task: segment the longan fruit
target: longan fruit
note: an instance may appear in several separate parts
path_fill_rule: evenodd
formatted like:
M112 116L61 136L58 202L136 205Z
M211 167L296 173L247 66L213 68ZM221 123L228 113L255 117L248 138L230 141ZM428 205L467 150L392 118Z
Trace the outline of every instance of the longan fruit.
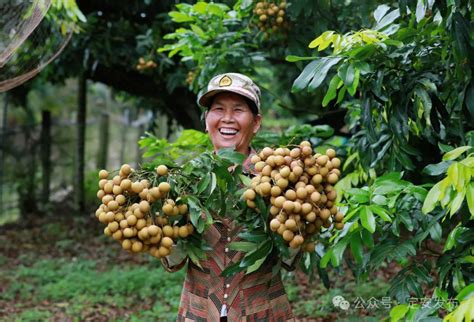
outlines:
M301 209L301 213L304 215L306 215L312 211L313 206L309 203L306 202L302 204Z
M289 200L293 201L296 200L297 196L297 194L294 190L290 189L286 191L285 194L286 199Z
M168 169L166 165L159 165L156 169L157 174L161 176L164 176L168 174Z
M293 202L288 200L286 200L283 204L283 208L287 213L291 213L294 209L294 207L295 207Z
M149 193L153 198L158 199L162 198L162 195L158 187L154 187L150 189L149 188Z
M163 205L162 209L164 214L169 215L169 216L173 214L173 207L172 205L167 203L168 204Z
M334 149L330 148L326 150L326 155L330 158L334 158L336 155L336 151Z
M277 231L278 229L281 225L281 224L279 220L275 218L270 221L270 227L272 231Z
M265 165L261 172L262 175L265 176L271 176L272 167L269 165Z
M295 235L292 241L298 246L302 245L304 243L304 239L303 236L299 235Z
M173 244L173 240L169 237L166 236L161 239L161 245L167 248L170 248Z
M269 211L272 216L275 216L279 214L281 210L281 209L277 207L272 205L273 206L271 206Z
M260 161L256 163L255 166L255 170L258 170L256 171L261 172L266 165L267 164L263 161Z
M179 237L184 238L185 238L189 235L188 228L186 226L182 226L180 227L179 228L178 233Z
M278 186L272 186L270 192L272 196L277 197L281 195L282 191L280 187Z
M281 155L276 155L274 159L277 166L281 166L281 165L285 164L285 158Z
M136 224L135 227L140 230L144 228L146 225L146 220L142 218L140 219L138 219Z
M130 238L134 236L134 230L128 227L123 230L123 236L126 238Z
M274 205L275 207L282 208L284 203L286 200L287 199L283 196L278 196L280 197L275 198Z
M291 173L291 169L287 166L285 166L281 168L279 172L282 177L285 178L289 177L290 173Z
M139 241L136 241L132 243L132 247L131 248L132 252L133 252L137 253L142 251L143 249L143 243Z
M302 141L299 145L301 146L299 147L304 147L306 146L311 147L311 143L308 141Z
M321 194L317 191L316 191L312 193L310 197L312 201L316 203L320 201L321 199Z
M105 185L108 181L107 179L100 179L98 185L100 189L103 189Z
M296 190L296 194L297 198L304 200L307 196L307 192L305 188L301 187Z
M158 249L158 253L159 257L165 257L169 255L170 253L170 249L166 247L162 246L161 245Z
M104 170L100 170L99 173L99 178L102 179L107 179L109 174L108 175L108 171L103 169Z
M336 222L342 222L344 218L344 216L341 212L337 212L334 218Z
M148 228L148 234L151 236L156 236L160 234L161 234L161 228L155 225L150 225Z
M290 156L294 159L298 158L299 156L300 158L301 153L301 149L299 148L293 148L290 152Z
M130 179L125 179L121 181L120 186L121 187L123 191L128 190L131 188L132 183Z
M290 242L294 237L294 233L290 230L286 229L283 233L282 236L285 241Z
M100 189L102 190L98 190L97 194L97 198L101 200L102 200L105 195L105 194L104 190Z
M253 155L251 158L251 163L255 165L257 162L261 161L261 158L257 155Z
M339 168L341 164L341 163L340 159L335 157L336 158L332 158L331 161L331 162L334 168Z
M329 157L326 155L322 155L316 159L316 161L318 165L323 166L329 161Z
M150 205L147 200L142 200L139 204L139 208L141 212L146 213L150 210Z
M304 171L302 167L298 166L296 166L292 169L294 170L292 171L294 175L296 175L298 177L302 175Z
M325 221L330 217L330 213L329 209L322 209L320 212L320 218L324 221Z
M139 182L134 182L131 184L131 188L133 192L138 193L142 192L143 188L144 189L143 185Z
M158 188L162 194L165 194L169 192L171 188L169 183L165 182L161 182L158 186Z
M276 184L278 184L276 185L282 189L285 189L287 187L289 183L287 179L283 178L282 178L278 180L277 180Z
M331 184L334 184L338 182L339 178L336 173L332 173L327 176L327 182Z
M132 226L136 225L136 224L138 220L136 216L134 215L132 215L128 217L127 216L127 220L126 218L128 225L128 226Z
M125 196L121 194L120 194L116 196L115 199L115 201L119 204L117 205L121 205L125 204L126 200Z
M268 196L270 194L272 186L271 185L269 182L263 182L265 183L261 183L260 186L261 191L264 196Z
M169 225L165 225L162 229L163 235L166 237L172 237L174 233L174 228Z
M103 189L106 194L109 194L113 192L113 186L114 186L112 182L108 181L104 186Z
M312 148L309 146L303 146L301 150L302 151L302 155L307 157L308 155L309 157L312 153Z
M287 219L285 222L285 227L290 230L294 231L297 227L297 224L295 220L293 219Z
M302 208L302 206L300 202L298 201L294 201L294 207L293 212L296 213L300 213Z
M120 171L124 176L128 176L132 171L131 166L127 164L123 164L121 167Z
M119 230L115 231L112 235L112 238L118 241L119 239L120 241L123 237L123 234L121 230Z
M130 250L132 246L132 242L128 239L124 239L122 242L122 244L121 244L123 249L128 250Z
M307 214L306 213L305 219L309 222L313 222L315 221L317 217L315 212L312 211L310 212Z
M310 195L315 191L316 191L315 187L312 185L306 185L305 188L306 190L308 195Z
M342 222L336 222L334 225L335 228L339 230L342 230L344 226L344 223Z
M315 174L311 179L311 183L314 185L320 184L323 180L323 178L321 174Z
M254 209L256 208L256 203L254 201L248 200L247 199L246 203L249 208Z
M185 215L188 211L188 205L186 204L181 204L177 206L179 211L180 216L181 215Z
M105 230L103 230L105 235L107 236L111 236L112 234L112 233L109 228L108 226L103 229Z

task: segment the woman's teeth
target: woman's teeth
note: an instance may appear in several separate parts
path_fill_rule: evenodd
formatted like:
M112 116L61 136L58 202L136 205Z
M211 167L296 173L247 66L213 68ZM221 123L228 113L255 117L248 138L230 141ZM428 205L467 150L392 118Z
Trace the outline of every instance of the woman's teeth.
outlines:
M224 135L235 135L238 131L234 129L222 128L218 130L220 131L219 132Z

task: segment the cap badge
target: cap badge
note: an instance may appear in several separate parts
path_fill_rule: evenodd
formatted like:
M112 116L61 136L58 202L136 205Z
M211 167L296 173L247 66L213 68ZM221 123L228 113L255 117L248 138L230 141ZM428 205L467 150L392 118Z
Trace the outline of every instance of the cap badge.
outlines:
M222 77L219 82L219 86L222 87L230 86L232 83L232 79L228 76L226 75Z

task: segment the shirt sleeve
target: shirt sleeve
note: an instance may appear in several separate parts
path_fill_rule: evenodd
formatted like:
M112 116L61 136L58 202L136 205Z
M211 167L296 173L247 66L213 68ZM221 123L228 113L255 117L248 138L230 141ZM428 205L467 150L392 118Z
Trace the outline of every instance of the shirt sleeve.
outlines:
M290 271L291 271L295 270L302 256L302 252L301 247L299 247L295 249L291 248L289 249L290 255L288 258L285 258L281 260L282 266L285 270Z
M181 269L186 263L188 258L184 251L174 244L169 255L163 258L161 258L161 262L166 271L171 272L175 272Z

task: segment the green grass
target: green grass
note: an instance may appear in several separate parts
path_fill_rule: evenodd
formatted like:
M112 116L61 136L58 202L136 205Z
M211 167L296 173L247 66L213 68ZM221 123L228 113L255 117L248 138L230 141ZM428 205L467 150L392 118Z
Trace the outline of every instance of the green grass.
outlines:
M35 305L40 305L46 301L62 304L67 316L81 320L83 315L94 308L100 307L105 311L111 308L116 308L126 311L130 317L130 321L143 321L156 319L171 320L175 319L184 278L184 271L172 274L168 273L162 269L156 261L152 261L148 264L139 266L133 265L115 266L105 271L98 271L96 262L92 260L80 259L75 261L63 259L45 260L37 261L33 266L21 266L8 274L4 271L0 273L7 278L8 287L5 292L0 294L0 300L13 301ZM24 311L11 319L20 321L43 320L48 318L49 313L35 308Z
M388 316L389 310L380 305L376 308L364 310L360 308L356 308L355 304L358 298L368 301L371 297L380 300L387 296L389 285L387 282L379 278L362 282L358 284L353 280L342 275L330 274L335 285L328 290L323 285L321 281L317 281L304 286L298 284L294 274L284 274L284 281L286 290L293 309L293 313L297 316L311 318L326 318L331 316L341 321L379 321L380 318ZM338 295L342 296L350 303L350 307L347 311L334 306L333 298ZM309 293L302 298L301 294L305 287Z

